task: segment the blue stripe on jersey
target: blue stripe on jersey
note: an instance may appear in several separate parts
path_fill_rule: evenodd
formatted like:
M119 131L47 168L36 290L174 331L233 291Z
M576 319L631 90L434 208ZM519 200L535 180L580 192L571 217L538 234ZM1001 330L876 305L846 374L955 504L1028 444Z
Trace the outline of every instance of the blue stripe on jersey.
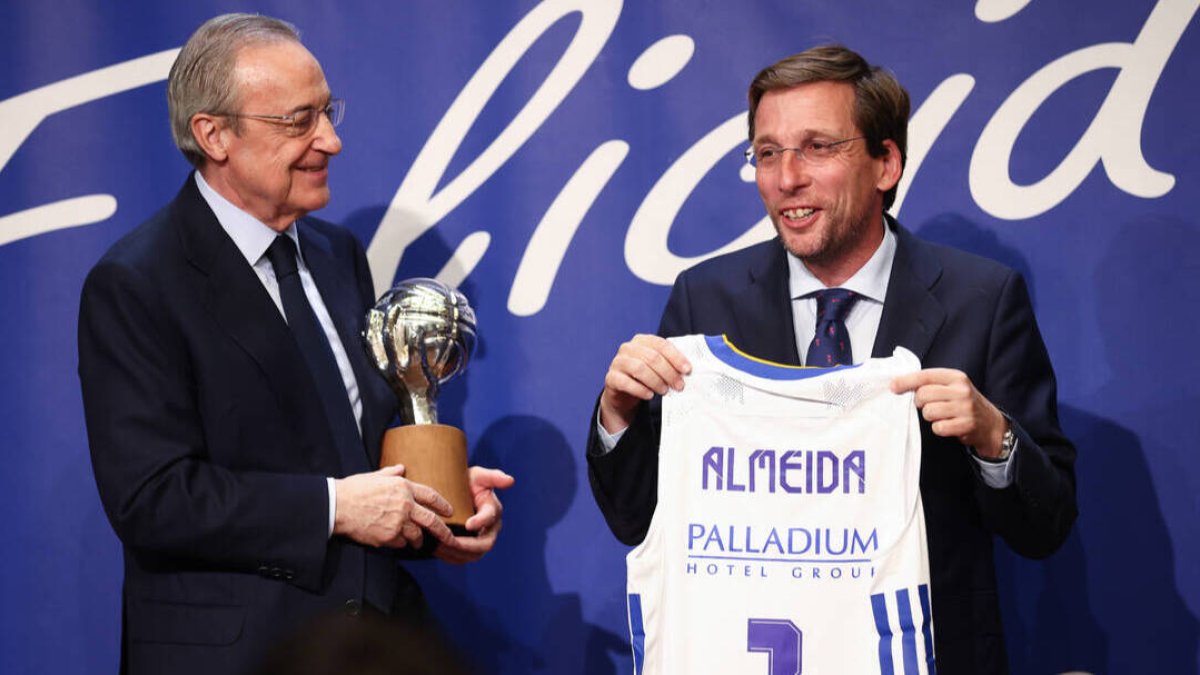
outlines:
M921 627L925 645L925 659L927 666L929 675L936 675L936 670L934 654L934 647L931 632L931 614L929 592L928 584L920 584L918 588L919 603L923 614L922 625Z
M894 667L891 656L891 644L892 632L889 624L885 596L881 594L872 594L871 601L876 627L879 638L878 651L881 675L894 675Z
M776 380L800 380L823 375L834 371L859 367L856 365L827 368L794 366L777 363L753 357L742 352L729 342L726 336L705 336L706 343L712 354L727 365L757 377Z
M906 675L920 675L917 660L915 637L915 627L912 615L912 608L908 589L898 589L896 594L899 623L902 633L902 644L904 671Z
M642 675L645 657L645 635L640 596L639 594L628 594L628 606L631 641L635 671L635 675Z

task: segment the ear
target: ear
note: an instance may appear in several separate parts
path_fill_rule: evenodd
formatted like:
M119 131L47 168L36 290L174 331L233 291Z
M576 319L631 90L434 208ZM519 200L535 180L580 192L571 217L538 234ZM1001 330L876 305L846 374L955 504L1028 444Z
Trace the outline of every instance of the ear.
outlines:
M876 187L881 193L886 192L896 186L901 177L903 168L901 164L900 152L898 147L892 139L886 139L882 142L886 152L884 156L875 158L879 163L879 172Z
M206 113L197 113L191 118L190 129L198 145L211 161L221 163L229 156L226 141L226 132L229 131L224 118Z

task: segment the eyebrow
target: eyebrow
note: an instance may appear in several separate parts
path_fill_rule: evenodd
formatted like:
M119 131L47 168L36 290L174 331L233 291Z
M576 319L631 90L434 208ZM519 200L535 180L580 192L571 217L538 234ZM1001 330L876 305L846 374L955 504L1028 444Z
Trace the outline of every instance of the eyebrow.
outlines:
M316 105L308 104L299 105L290 110L288 114L293 114L307 110L321 110L330 103L333 99L332 93L330 92L325 95L322 103Z
M838 133L825 129L818 130L813 128L812 130L807 130L802 134L800 143L808 143L820 139L836 140L844 137ZM785 144L769 135L764 136L751 140L751 145L770 145L781 146Z

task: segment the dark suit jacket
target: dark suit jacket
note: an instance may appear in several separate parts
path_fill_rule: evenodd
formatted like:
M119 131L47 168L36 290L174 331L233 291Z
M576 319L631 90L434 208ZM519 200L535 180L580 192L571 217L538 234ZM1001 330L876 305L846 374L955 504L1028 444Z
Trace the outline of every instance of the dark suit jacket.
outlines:
M1014 462L1014 482L1000 491L983 484L977 464L959 441L934 436L928 423L921 421L923 449L920 481L929 541L937 666L941 675L993 673L1007 671L993 560L993 534L999 534L1017 554L1037 558L1051 554L1066 538L1076 514L1073 465L1076 451L1058 427L1055 378L1021 276L995 262L920 240L891 222L898 236L898 246L872 356L890 356L895 346L904 346L920 357L923 367L948 367L964 371L980 391L1013 419L1019 446ZM743 352L785 364L799 364L789 298L786 253L777 239L704 262L680 275L673 289L659 329L662 336L725 333ZM659 419L657 399L643 408L613 451L603 456L592 415L588 455L592 491L613 532L630 546L643 540L656 504Z
M176 198L164 209L116 243L88 275L82 294L79 327L79 366L93 466L103 506L125 549L122 670L133 673L239 673L281 634L326 609L367 602L385 612L420 614L425 608L418 589L391 554L366 548L340 537L328 538L328 476L341 477L377 466L381 436L394 417L395 398L367 361L358 332L374 292L362 247L349 232L309 217L298 222L303 254L353 364L362 399L363 454L343 467L313 381L283 318L252 269L221 227L190 176Z

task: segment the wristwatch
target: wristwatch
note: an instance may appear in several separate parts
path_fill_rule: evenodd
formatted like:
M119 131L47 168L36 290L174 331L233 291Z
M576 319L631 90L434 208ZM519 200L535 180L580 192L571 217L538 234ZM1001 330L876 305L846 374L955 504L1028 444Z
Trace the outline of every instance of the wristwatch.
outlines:
M973 454L981 461L998 464L1007 462L1016 446L1017 441L1012 428L1012 422L1006 418L1006 428L1002 438L999 456L993 458L983 457L972 447Z
M1002 437L1000 453L996 459L998 461L1007 461L1015 447L1016 443L1016 438L1011 426L1011 422L1008 422L1005 432Z

